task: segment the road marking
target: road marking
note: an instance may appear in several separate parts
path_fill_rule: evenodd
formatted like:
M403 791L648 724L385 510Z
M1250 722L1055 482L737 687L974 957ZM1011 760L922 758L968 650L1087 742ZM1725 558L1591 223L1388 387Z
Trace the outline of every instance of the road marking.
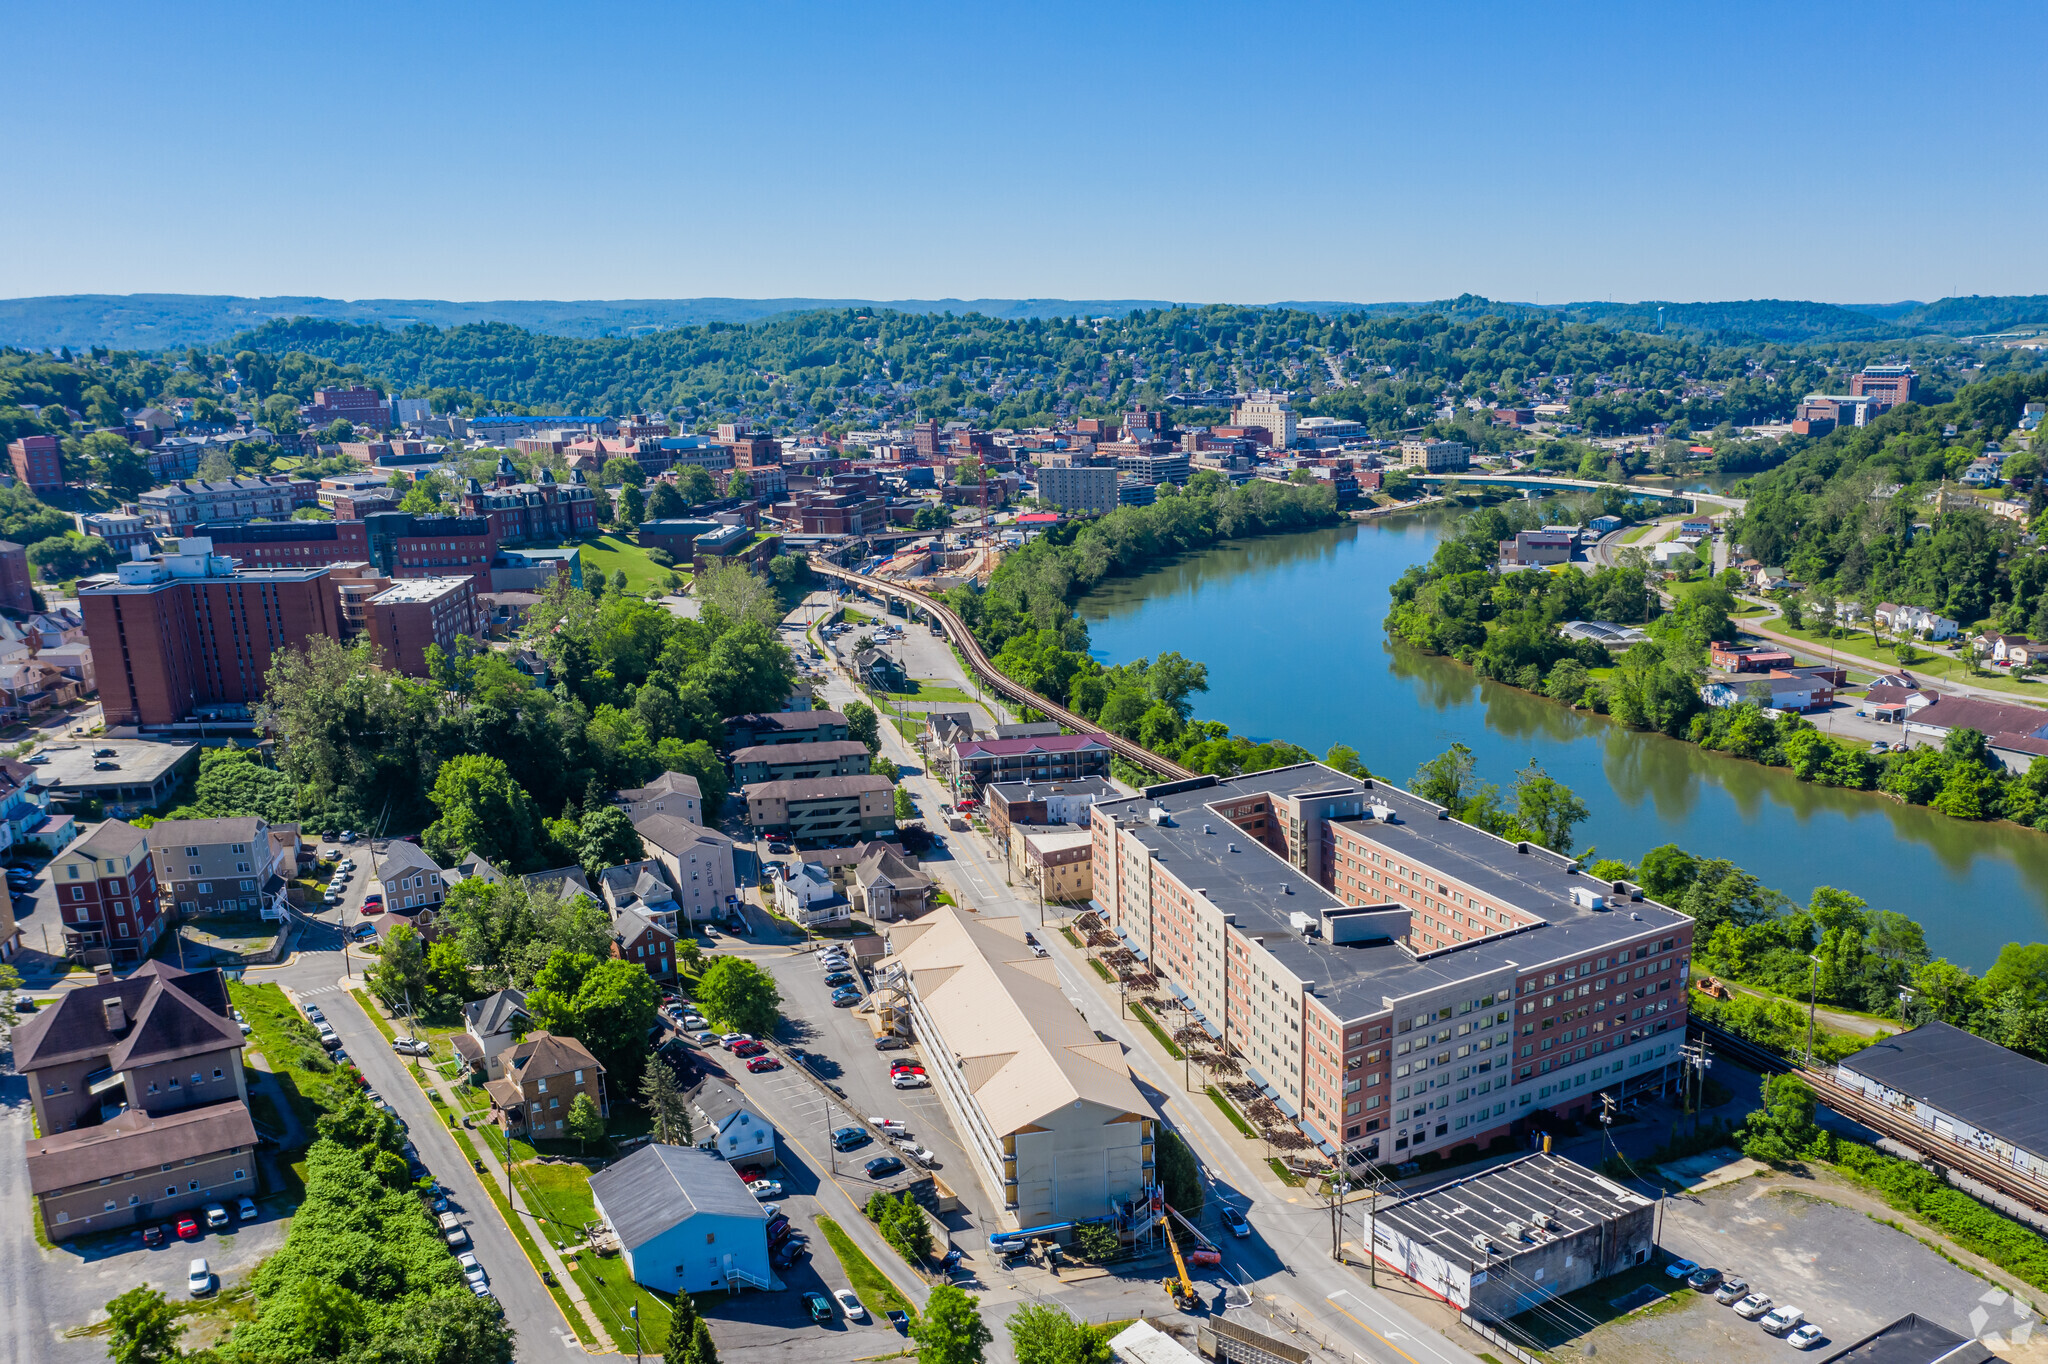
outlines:
M1419 1336L1394 1330L1392 1319L1384 1312L1371 1306L1350 1290L1339 1290L1327 1295L1327 1299L1338 1311L1415 1364L1419 1364L1413 1357L1393 1344L1391 1339L1349 1312L1337 1300L1341 1298L1348 1299L1363 1311L1370 1313L1388 1325L1388 1329L1401 1338L1411 1340L1421 1349L1447 1364L1457 1364L1457 1357L1444 1353ZM1468 1364L1470 1356L1465 1356Z

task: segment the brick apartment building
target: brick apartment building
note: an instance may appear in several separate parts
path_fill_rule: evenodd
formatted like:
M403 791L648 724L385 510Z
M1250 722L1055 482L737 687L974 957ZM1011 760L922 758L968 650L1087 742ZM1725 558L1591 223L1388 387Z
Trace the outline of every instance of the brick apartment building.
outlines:
M754 431L744 424L728 424L719 426L718 443L730 456L732 469L737 472L749 472L769 466L780 466L782 462L781 443L765 433Z
M578 1040L538 1031L506 1052L503 1073L485 1086L498 1122L505 1129L535 1137L563 1138L566 1134L566 1118L577 1094L588 1095L601 1115L608 1113L602 1067Z
M53 435L40 434L21 437L9 442L8 450L11 470L18 481L33 491L40 493L61 488L64 482L59 438Z
M30 1187L51 1240L163 1221L215 1202L227 1203L257 1193L256 1136L247 1106L240 1028L231 1020L226 986L219 971L186 972L154 960L118 982L105 970L94 983L63 993L41 1012L20 1022L13 1036L14 1068L26 1078L38 1134L25 1151Z
M466 575L481 592L490 589L490 567L499 545L490 520L482 516L422 515L385 510L358 519L202 526L199 533L212 539L217 549L253 568L288 567L368 563L382 576L403 579Z
M794 517L802 534L863 535L886 531L890 526L887 502L882 498L827 491L801 492L794 499Z
M25 546L10 541L0 541L0 610L23 614L34 611L34 589Z
M1150 788L1140 797L1093 807L1092 893L1114 928L1160 972L1196 1022L1219 1037L1322 1151L1358 1163L1514 1141L1558 1117L1574 1120L1599 1109L1603 1091L1622 1097L1674 1085L1685 1027L1692 921L1622 882L1592 881L1572 858L1492 836L1397 788L1311 763L1228 779L1208 777Z
M596 497L579 470L570 472L567 483L558 483L551 471L542 470L534 483L521 482L509 456L503 456L488 488L472 478L461 497L462 516L486 518L495 544L561 541L598 529Z
M365 626L382 665L417 678L428 676L427 647L438 646L445 654L454 654L456 637L483 638L474 579L467 577L430 577L396 583L365 602Z
M138 509L152 531L160 535L189 535L204 525L243 523L258 517L287 522L297 507L317 505L318 485L311 480L282 475L269 478L238 478L211 481L185 480L149 490L138 497Z
M302 408L302 418L318 428L339 419L346 419L356 426L382 430L391 425L391 409L383 394L370 387L358 385L345 388L323 388L315 391L313 402Z
M1908 365L1873 365L1851 377L1850 395L1876 399L1876 407L1879 412L1914 400L1917 386L1917 373Z
M339 641L343 634L336 584L328 567L242 569L214 553L210 539L185 536L173 551L119 565L116 572L80 580L79 599L95 661L107 726L166 727L187 719L200 707L248 707L261 699L264 677L275 657L287 648L302 648L309 637L323 635Z
M154 867L144 832L118 819L108 820L56 856L48 867L61 919L67 956L91 966L136 963L145 959L165 928Z

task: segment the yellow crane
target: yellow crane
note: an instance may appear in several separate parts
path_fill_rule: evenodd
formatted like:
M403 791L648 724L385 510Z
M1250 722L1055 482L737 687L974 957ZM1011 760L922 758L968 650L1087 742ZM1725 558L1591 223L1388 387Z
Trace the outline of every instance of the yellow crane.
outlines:
M1170 1295L1177 1309L1186 1312L1197 1311L1198 1301L1176 1238L1163 1213L1158 1224L1165 1231L1176 1267L1177 1277L1168 1277L1162 1281L1162 1286Z

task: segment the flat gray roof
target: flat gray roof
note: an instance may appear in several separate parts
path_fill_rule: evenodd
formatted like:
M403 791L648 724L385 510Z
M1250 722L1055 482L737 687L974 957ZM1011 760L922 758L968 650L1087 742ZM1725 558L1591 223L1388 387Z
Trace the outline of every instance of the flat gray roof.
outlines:
M152 784L189 757L197 746L122 739L94 738L71 743L46 745L31 756L47 755L48 763L37 764L46 782L52 786L75 791L129 785ZM95 770L97 761L117 764L111 769ZM95 757L96 751L112 750L111 757Z
M1489 974L1597 954L1627 940L1689 923L1687 917L1657 903L1608 894L1611 886L1582 875L1573 860L1532 846L1530 852L1459 821L1439 817L1442 808L1378 779L1356 780L1320 764L1302 764L1197 786L1182 782L1149 789L1160 794L1097 804L1096 810L1118 818L1186 885L1199 890L1245 934L1262 937L1265 949L1311 987L1317 999L1343 1019L1381 1012L1395 1000ZM1323 937L1302 937L1289 920L1293 912L1315 915L1356 902L1341 899L1208 807L1255 794L1300 797L1325 792L1392 807L1394 821L1357 820L1362 832L1414 861L1461 880L1478 892L1544 918L1541 925L1489 935L1419 957L1406 947L1392 942L1333 944ZM1570 899L1572 889L1591 889L1607 896L1612 908L1592 909ZM1156 805L1168 810L1169 824L1147 823L1147 810ZM1405 901L1370 902L1407 910Z
M2030 1152L2048 1155L2048 1066L1979 1036L1936 1020L1880 1041L1841 1060L1839 1068L1873 1080L1985 1132L1992 1133Z
M1425 1242L1447 1260L1477 1271L1488 1262L1534 1249L1651 1205L1651 1200L1560 1156L1540 1152L1425 1191L1378 1211L1377 1217L1412 1240ZM1493 1247L1490 1255L1482 1254L1474 1240L1484 1235ZM1539 1226L1537 1218L1548 1218L1550 1226Z

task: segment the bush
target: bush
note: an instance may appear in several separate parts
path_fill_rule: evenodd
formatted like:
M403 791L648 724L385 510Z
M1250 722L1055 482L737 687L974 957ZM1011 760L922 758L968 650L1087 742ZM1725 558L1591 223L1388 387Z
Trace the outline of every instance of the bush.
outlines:
M930 1256L934 1244L929 1224L912 1195L906 1193L895 1199L878 1190L870 1198L863 1212L876 1224L884 1239L910 1263L917 1264Z
M1835 1168L1878 1191L1890 1204L1918 1216L1967 1249L1986 1258L2037 1288L2048 1289L2048 1241L2018 1222L1992 1210L1967 1195L1946 1185L1934 1174L1915 1163L1890 1157L1865 1144L1851 1141L1835 1141L1832 1154Z
M666 549L656 547L645 550L646 556L651 562L665 568L672 568L675 563L673 554Z
M1079 1257L1090 1262L1101 1263L1114 1258L1122 1252L1122 1242L1114 1228L1104 1223L1084 1223L1075 1228L1071 1247Z

